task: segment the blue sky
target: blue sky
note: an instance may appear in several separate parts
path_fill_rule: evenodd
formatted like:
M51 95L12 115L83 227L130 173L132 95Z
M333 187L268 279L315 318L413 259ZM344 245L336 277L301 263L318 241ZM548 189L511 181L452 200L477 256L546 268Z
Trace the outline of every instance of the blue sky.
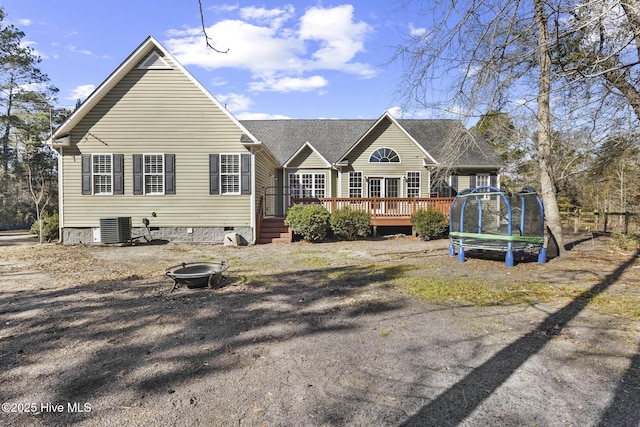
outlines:
M218 54L205 47L197 0L0 0L6 14L6 22L12 23L26 33L25 41L43 58L41 68L50 78L52 84L60 89L58 105L71 107L105 80L148 35L155 37L215 96L239 119L290 118L377 118L387 109L400 116L402 100L394 96L402 81L400 64L388 64L402 33L419 30L419 25L409 20L402 11L393 11L398 3L362 0L343 2L228 1L202 0L206 29L216 47L230 53ZM427 117L429 112L415 112L404 117Z

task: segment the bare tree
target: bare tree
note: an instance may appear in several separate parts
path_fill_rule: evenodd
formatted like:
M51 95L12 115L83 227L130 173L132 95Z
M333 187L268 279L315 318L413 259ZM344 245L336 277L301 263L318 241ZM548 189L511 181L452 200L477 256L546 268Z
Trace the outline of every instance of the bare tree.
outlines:
M605 117L610 123L613 114L619 114L620 109L631 108L636 119L640 119L640 0L580 0L565 8L564 19L559 19L557 27L557 49L554 60L558 69L558 74L562 76L569 88L579 94L583 102L587 101L598 108L598 114ZM613 122L620 122L615 118Z
M406 73L401 95L420 108L432 108L469 117L494 109L508 112L517 108L528 108L535 113L537 120L537 156L540 166L540 191L545 208L547 228L551 239L556 241L559 255L565 255L552 159L553 155L551 116L551 92L553 85L551 70L551 54L555 42L549 30L550 16L558 13L541 0L481 0L470 2L455 0L451 1L413 2L405 0L403 6L408 9L417 6L418 10L411 13L430 20L428 29L414 29L396 56L404 62ZM439 83L444 83L449 95L443 96L435 90Z
M551 45L548 24L548 15L543 0L534 0L535 20L537 29L539 78L537 103L538 141L537 147L540 170L541 197L545 208L547 226L550 231L551 238L555 239L560 256L565 254L562 227L556 193L556 186L552 158L553 154L550 104L551 84Z
M43 215L54 194L53 185L55 185L55 181L51 179L50 174L47 170L40 168L35 170L30 163L25 165L27 172L27 181L29 188L30 194L36 210L36 218L39 230L39 244L42 244L44 236L43 229Z

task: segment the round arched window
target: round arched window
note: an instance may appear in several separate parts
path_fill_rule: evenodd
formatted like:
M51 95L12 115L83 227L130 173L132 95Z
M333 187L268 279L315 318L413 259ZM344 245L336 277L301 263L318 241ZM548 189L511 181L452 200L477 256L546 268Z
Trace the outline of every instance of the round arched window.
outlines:
M378 148L370 157L369 162L372 163L388 162L399 163L400 159L397 153L393 150L389 148Z

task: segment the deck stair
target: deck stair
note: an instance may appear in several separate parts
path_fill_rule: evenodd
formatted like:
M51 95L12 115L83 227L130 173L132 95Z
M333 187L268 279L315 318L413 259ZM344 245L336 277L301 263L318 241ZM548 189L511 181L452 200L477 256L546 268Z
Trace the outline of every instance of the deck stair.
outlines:
M257 244L274 243L291 243L293 237L292 232L289 227L284 224L284 218L280 217L266 217L262 219L260 233L257 239Z

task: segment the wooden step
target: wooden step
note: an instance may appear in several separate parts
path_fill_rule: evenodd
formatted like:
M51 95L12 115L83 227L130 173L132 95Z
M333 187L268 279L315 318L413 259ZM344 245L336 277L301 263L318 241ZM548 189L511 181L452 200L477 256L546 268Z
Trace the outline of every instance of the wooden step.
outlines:
M263 218L261 225L260 234L256 241L257 244L274 243L291 243L293 237L289 227L284 224L284 218L271 217L267 218Z

